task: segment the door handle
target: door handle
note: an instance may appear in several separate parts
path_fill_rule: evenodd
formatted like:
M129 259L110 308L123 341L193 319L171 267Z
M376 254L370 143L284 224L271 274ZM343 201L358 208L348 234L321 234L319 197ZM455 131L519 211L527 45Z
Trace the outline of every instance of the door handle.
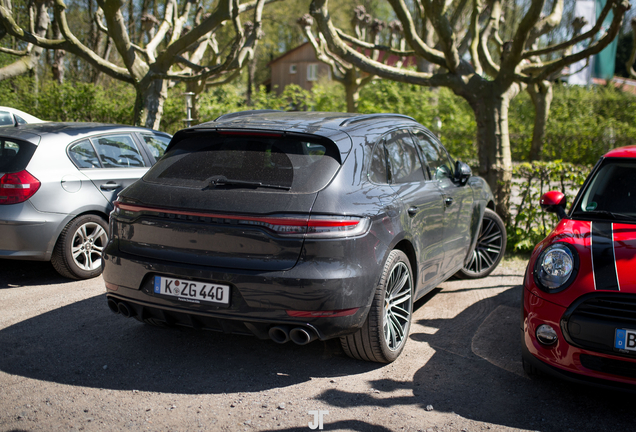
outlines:
M108 182L100 185L100 189L104 191L111 191L116 189L120 187L120 185L114 182Z
M418 208L414 206L410 207L409 207L407 211L409 215L413 216L417 214L418 212Z
M445 197L444 201L447 207L453 204L454 200L452 197Z

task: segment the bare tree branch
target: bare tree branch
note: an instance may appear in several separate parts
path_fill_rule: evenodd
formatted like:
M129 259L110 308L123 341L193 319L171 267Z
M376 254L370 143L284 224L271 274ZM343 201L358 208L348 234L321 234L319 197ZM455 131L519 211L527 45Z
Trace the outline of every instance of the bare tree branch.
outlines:
M615 2L617 4L624 0L608 0L605 5L594 26L588 31L570 39L562 43L536 50L527 51L522 55L522 59L527 59L536 56L544 55L563 50L575 45L580 42L593 37L602 29L603 23L610 11L614 6Z
M546 79L546 77L568 65L596 54L601 51L612 42L620 30L622 23L622 19L625 13L630 7L628 0L623 0L614 6L614 18L606 34L599 40L580 52L568 55L560 59L545 63L543 67L539 70L540 72L535 79L540 80ZM537 70L530 68L529 71L524 70L525 73L531 72L536 74Z

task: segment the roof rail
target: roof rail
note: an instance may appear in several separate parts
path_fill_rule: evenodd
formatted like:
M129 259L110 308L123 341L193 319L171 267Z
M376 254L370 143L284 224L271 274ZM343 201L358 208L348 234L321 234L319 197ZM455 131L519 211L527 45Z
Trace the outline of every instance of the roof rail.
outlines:
M251 115L256 114L270 113L279 112L284 112L280 110L266 109L262 109L260 110L248 110L232 113L222 115L216 118L214 122L227 120L239 117Z
M373 119L388 118L398 118L411 120L416 121L415 119L409 116L404 115L400 114L382 113L372 114L361 115L349 118L340 123L341 127L353 124L354 123L360 122Z

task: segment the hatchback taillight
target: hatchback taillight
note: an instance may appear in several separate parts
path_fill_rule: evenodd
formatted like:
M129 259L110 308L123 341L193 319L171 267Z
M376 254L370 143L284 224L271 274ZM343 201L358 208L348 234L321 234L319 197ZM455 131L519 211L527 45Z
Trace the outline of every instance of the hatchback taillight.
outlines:
M24 202L33 196L37 191L41 184L39 180L33 177L28 171L24 170L19 172L6 174L0 178L0 205L7 204L15 204Z

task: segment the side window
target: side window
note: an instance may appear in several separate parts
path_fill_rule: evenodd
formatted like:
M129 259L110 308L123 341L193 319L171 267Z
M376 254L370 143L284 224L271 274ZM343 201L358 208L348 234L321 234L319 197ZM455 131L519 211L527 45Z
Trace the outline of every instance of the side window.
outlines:
M101 166L97 155L89 140L84 140L71 145L68 152L71 159L77 167L81 169L86 168L100 168Z
M430 177L435 180L441 180L445 178L452 178L454 173L453 165L445 149L423 132L415 130L413 132L419 147L426 161L428 168Z
M384 144L384 140L382 140L377 143L374 149L371 157L371 161L369 169L369 180L375 183L380 184L387 184L386 159Z
M420 159L411 137L408 131L398 131L390 134L385 143L389 165L391 183L396 183L419 182L425 180Z
M145 166L137 146L130 135L126 134L122 135L113 135L94 138L90 138L97 151L104 167L107 168L132 168Z
M14 125L14 122L12 114L8 112L4 111L0 111L0 126L10 125Z
M154 158L157 160L163 155L170 141L170 138L165 136L150 134L143 133L139 135L141 135L148 149Z

